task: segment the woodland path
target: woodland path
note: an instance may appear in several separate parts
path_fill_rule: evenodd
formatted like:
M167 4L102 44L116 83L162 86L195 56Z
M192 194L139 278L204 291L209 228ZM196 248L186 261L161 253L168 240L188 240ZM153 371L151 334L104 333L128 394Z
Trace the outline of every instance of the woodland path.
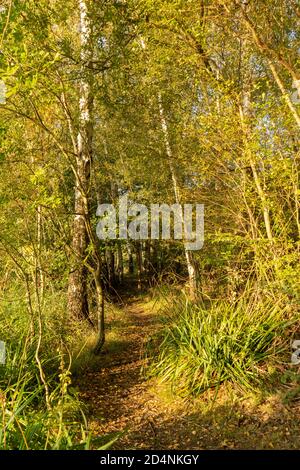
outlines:
M87 406L90 427L94 436L107 436L107 440L121 431L123 433L111 449L188 449L192 450L207 449L252 449L299 448L300 444L300 406L299 401L288 406L284 405L280 396L275 395L253 407L245 400L219 399L213 410L203 407L204 398L200 398L201 403L171 398L161 391L156 383L145 379L140 373L144 362L144 347L151 334L158 329L158 320L156 315L144 307L142 298L136 297L124 306L125 321L122 325L122 341L117 348L112 348L108 345L101 358L101 366L94 370L86 371L81 377L79 387L81 399Z
M124 340L122 347L116 353L107 351L103 356L104 364L99 371L86 372L81 381L81 399L89 405L90 423L94 434L101 435L125 431L114 445L112 449L173 449L182 447L182 443L177 442L178 432L174 433L174 419L171 408L167 404L163 404L155 392L155 385L150 381L145 380L141 373L141 368L144 362L144 346L149 337L157 328L157 320L154 314L144 310L142 301L136 300L126 306L127 322L123 330Z

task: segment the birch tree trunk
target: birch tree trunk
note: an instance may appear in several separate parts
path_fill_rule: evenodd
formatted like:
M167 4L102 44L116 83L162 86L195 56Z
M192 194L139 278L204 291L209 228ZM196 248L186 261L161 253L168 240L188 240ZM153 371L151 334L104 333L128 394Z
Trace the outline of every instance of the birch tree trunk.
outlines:
M92 56L91 33L91 26L88 14L87 5L85 0L79 0L80 24L81 66L81 75L79 91L79 130L77 140L76 171L75 194L75 214L73 222L72 248L73 256L73 260L72 267L69 278L68 299L68 307L70 315L75 318L89 318L89 313L87 293L87 269L85 265L85 260L88 243L87 221L89 216L89 209L88 198L90 182L90 169L92 157L92 145L93 129L92 118L93 98L91 82L91 78L86 66L91 60Z
M179 204L181 203L180 189L179 186L176 173L173 162L173 154L170 142L168 128L163 107L161 95L159 93L158 97L161 125L164 137L166 153L167 157L172 180L174 194L176 203ZM194 258L193 253L187 249L185 241L184 243L184 248L187 266L189 279L189 288L190 296L193 300L197 297L198 281L198 275Z
M172 149L170 143L168 127L163 106L161 95L162 94L158 93L158 100L160 116L162 130L164 136L165 148L172 180L174 194L176 203L179 204L181 199L180 194L180 190L178 182L176 173L173 162L173 154ZM189 290L190 296L193 300L197 297L198 283L198 274L194 257L192 252L188 250L185 241L184 243L184 248L188 272L189 280ZM140 38L141 45L144 51L146 49L146 45L144 39Z
M272 242L273 238L271 225L269 205L266 194L261 184L259 176L257 171L256 166L249 143L251 139L250 132L247 126L246 121L246 117L249 112L249 110L245 105L241 105L239 110L240 114L241 122L243 133L244 146L247 159L250 165L254 181L258 195L260 199L263 215L265 228L268 240Z
M255 185L259 199L260 199L264 222L267 237L270 242L273 240L272 227L270 216L270 211L268 199L265 190L262 185L256 167L255 156L253 155L250 143L252 138L251 107L251 100L250 91L251 77L247 70L241 95L241 102L239 105L239 109L240 119L243 136L244 149L247 161L250 165ZM243 45L242 41L240 45Z

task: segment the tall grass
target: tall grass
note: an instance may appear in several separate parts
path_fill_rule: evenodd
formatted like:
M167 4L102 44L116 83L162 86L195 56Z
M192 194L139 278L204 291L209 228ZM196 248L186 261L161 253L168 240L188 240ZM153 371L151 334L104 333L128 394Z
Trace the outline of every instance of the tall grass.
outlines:
M148 375L159 377L161 381L171 384L174 392L184 395L197 395L210 388L218 387L222 382L230 381L247 388L251 388L258 384L264 365L279 361L283 352L289 348L290 338L286 333L291 324L296 321L295 316L292 321L287 311L279 302L258 300L254 295L249 298L244 296L233 304L223 301L214 302L207 307L186 302L176 302L173 306L169 324L159 332L158 336L151 341L148 350L149 362Z
M32 344L28 344L24 339L20 338L20 342L17 346L9 348L7 356L7 362L0 370L0 449L5 450L61 449L88 448L90 444L90 436L87 429L85 417L81 411L80 403L77 397L69 392L70 378L68 369L60 365L58 370L59 374L55 374L47 377L50 393L48 407L45 400L45 385L41 382L38 367L34 359L34 349ZM47 370L47 362L50 358L42 360L42 366ZM52 361L59 365L59 358L52 357Z
M37 317L31 318L26 307L25 296L19 285L20 296L16 296L16 286L11 286L4 299L0 300L0 339L6 341L7 351L6 365L0 365L0 450L26 449L30 450L57 449L80 449L99 448L105 443L106 448L112 440L109 436L95 437L91 435L79 396L72 386L71 368L73 347L83 340L88 328L79 324L67 324L66 319L64 298L48 293L43 312L43 331L38 335Z

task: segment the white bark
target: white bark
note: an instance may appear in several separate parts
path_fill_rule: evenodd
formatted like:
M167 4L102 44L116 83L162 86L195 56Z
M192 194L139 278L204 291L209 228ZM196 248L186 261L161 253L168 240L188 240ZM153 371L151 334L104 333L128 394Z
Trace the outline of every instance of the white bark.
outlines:
M249 143L249 132L245 117L249 117L250 111L250 100L249 93L244 92L243 97L242 103L239 109L240 115L241 124L243 132L244 143L246 155L250 165L253 177L257 192L261 202L262 209L265 227L268 240L272 242L273 237L271 225L270 216L269 206L265 192L261 184L259 176L257 172L255 163Z
M87 295L87 270L84 264L89 237L87 227L89 212L88 204L90 185L90 168L92 156L92 133L93 129L92 120L92 89L89 77L87 71L87 66L92 57L91 36L91 28L86 1L84 0L79 0L80 26L81 68L81 75L79 89L79 130L77 138L76 169L75 196L75 212L73 224L73 237L72 246L74 258L74 264L70 273L68 297L69 310L72 316L76 318L89 318Z
M168 159L169 166L172 180L176 204L180 204L181 202L180 190L173 162L173 154L170 142L167 122L166 121L164 110L162 102L161 94L159 92L158 98L160 117L162 130L163 132L166 152ZM190 250L187 249L185 241L184 243L184 247L187 266L189 279L189 286L190 294L192 298L196 297L197 293L197 273L194 260L193 255Z

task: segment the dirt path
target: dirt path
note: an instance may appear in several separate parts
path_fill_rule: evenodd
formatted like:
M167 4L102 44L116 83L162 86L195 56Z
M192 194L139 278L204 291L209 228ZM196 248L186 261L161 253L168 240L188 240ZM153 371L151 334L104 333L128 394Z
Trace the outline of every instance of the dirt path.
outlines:
M93 416L92 427L97 434L104 434L125 431L125 433L113 448L146 448L157 447L157 411L155 406L156 396L150 390L149 383L143 379L140 372L143 361L143 354L144 344L148 337L156 328L156 322L153 314L145 312L141 304L137 302L130 305L126 308L127 316L127 323L123 331L124 337L124 343L121 350L116 353L106 353L105 364L98 372L88 372L85 376L85 382L88 386L81 395L84 400L89 403L91 415Z
M161 394L157 393L157 385L153 382L144 380L140 372L143 361L144 345L150 334L157 329L157 320L154 314L144 309L142 301L138 299L125 307L126 317L124 323L120 327L122 341L118 348L112 348L108 341L107 349L101 358L101 368L83 374L79 384L81 398L88 406L88 413L91 430L96 437L125 431L115 444L112 449L217 449L223 448L244 449L300 448L300 440L299 401L288 406L283 403L280 393L271 396L260 403L253 406L245 399L221 396L213 410L205 409L205 397L195 402L162 398Z

